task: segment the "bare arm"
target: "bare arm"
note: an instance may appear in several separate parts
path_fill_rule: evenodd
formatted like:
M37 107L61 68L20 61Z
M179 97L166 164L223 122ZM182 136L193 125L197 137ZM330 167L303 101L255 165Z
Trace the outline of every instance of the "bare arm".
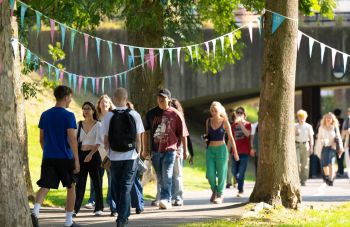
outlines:
M108 151L109 149L109 144L108 137L106 134L104 137L104 142L105 150Z
M233 155L236 161L240 160L239 159L238 153L236 147L236 145L234 141L231 129L231 127L228 121L226 120L224 120L224 128L228 136L228 144L229 142L228 146L229 150L230 150L232 146L233 151Z
M137 153L140 153L141 151L142 146L141 133L140 133L136 135L136 149Z
M183 159L186 160L187 158L187 136L183 137L185 136L181 137L181 141L183 146Z
M40 138L39 139L42 150L44 150L44 130L42 129L40 129Z
M248 130L244 125L242 121L239 121L238 124L242 130L242 131L246 137L249 137L251 132L251 130Z
M142 149L141 156L145 158L150 155L149 144L149 136L150 132L149 131L145 131L142 135Z
M76 136L75 131L73 128L69 128L68 130L67 128L68 140L69 144L73 152L73 154L75 162L75 166L74 173L78 173L80 170L80 166L78 154L78 149L77 140Z

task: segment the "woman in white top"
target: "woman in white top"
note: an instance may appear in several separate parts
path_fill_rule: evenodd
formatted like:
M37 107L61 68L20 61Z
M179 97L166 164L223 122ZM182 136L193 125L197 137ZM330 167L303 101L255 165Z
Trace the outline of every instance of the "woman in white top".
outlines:
M103 206L102 187L100 173L101 158L98 149L101 143L102 143L99 136L100 134L101 123L98 121L97 112L93 104L89 102L86 102L82 105L84 121L79 122L79 126L77 132L79 161L80 163L80 171L77 182L76 187L76 198L74 210L76 215L79 211L84 197L86 185L87 178L88 172L92 180L94 186L96 198L95 210L94 211L96 216L102 216Z
M336 155L341 155L343 151L343 146L340 134L338 125L339 125L338 121L333 113L328 113L323 116L318 132L318 139L317 143L322 146L321 155L321 165L323 169L324 179L329 186L333 186L334 174L333 164L335 163L335 159ZM336 139L338 140L339 148L339 154L336 153L337 147Z

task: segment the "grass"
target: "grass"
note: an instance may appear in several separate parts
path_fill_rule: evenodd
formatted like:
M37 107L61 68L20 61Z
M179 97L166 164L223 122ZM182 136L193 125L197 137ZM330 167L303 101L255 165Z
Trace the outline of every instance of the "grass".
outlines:
M309 208L301 210L291 210L282 208L278 208L271 211L266 210L260 214L257 218L235 219L229 219L217 220L206 222L187 224L180 226L187 227L209 227L214 226L218 227L261 226L291 227L298 226L306 227L341 226L350 226L350 216L348 215L350 211L350 202L340 206L324 209L315 210Z

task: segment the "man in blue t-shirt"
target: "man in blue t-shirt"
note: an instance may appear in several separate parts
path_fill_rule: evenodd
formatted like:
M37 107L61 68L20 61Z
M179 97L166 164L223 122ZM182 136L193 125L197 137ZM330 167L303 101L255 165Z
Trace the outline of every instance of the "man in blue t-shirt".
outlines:
M66 86L57 86L54 91L54 95L56 99L56 105L42 113L39 123L40 133L40 144L43 151L43 156L41 168L41 175L37 184L40 188L36 196L36 202L33 209L32 217L34 225L38 226L38 218L41 205L50 189L58 189L59 183L62 182L63 187L67 187L66 216L66 221L65 226L78 226L72 221L75 198L75 189L74 174L77 174L80 170L78 154L77 141L75 133L76 125L76 120L74 114L66 110L71 102L72 90Z

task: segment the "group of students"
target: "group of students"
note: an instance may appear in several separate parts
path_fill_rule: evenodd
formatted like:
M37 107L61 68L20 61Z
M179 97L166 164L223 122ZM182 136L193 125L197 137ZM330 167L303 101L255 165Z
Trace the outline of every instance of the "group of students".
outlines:
M170 91L166 89L160 90L157 95L158 106L150 110L146 115L145 126L142 121L140 114L133 109L133 105L128 99L127 91L123 88L116 89L113 99L115 106L107 95L101 96L97 103L96 107L90 102L85 102L82 106L84 120L77 123L74 114L67 110L72 99L72 91L69 87L61 85L55 88L54 93L57 105L42 113L39 123L40 133L40 142L43 152L40 180L37 183L40 188L36 196L36 201L31 215L34 225L38 227L38 219L42 202L50 189L57 189L60 182L67 188L66 219L65 226L80 226L73 222L73 217L78 214L84 197L88 173L91 178L94 203L94 212L96 216L102 215L103 210L102 179L105 170L101 168L101 161L106 155L110 161L110 168L107 172L108 178L108 190L107 201L110 207L112 216L117 216L117 226L126 226L130 215L130 208L133 203L137 213L141 213L143 209L143 203L142 188L138 171L140 156L147 157L151 156L153 166L157 176L158 206L162 209L169 209L173 204L179 206L183 205L183 194L182 172L183 160L187 159L187 149L190 153L189 163L193 163L193 149L190 140L181 105L178 100L172 99Z

